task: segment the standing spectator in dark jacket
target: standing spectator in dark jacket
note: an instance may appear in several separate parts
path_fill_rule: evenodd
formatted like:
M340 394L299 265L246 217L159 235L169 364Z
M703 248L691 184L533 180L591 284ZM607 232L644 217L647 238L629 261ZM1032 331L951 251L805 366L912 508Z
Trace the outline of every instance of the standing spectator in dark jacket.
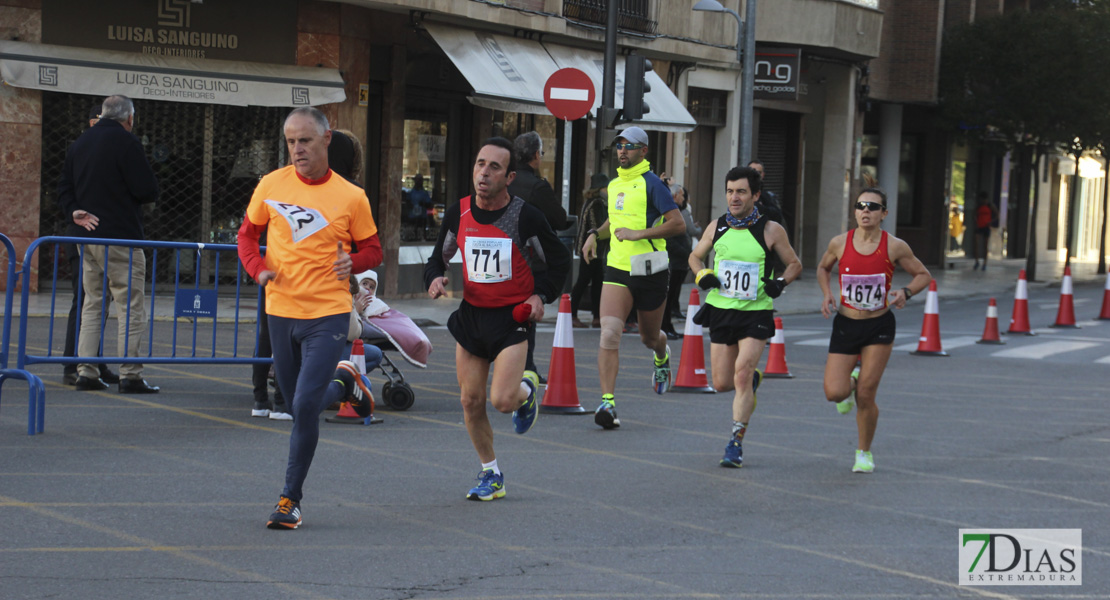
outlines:
M666 308L661 329L669 339L678 339L682 336L675 330L672 319L685 317L680 308L682 285L689 272L688 260L693 248L691 237L699 238L703 230L693 220L690 211L685 188L677 184L671 184L670 189L676 204L679 208L686 226L682 233L667 239L667 247L670 276Z
M609 246L609 238L607 230L604 239L597 239L598 259L590 262L581 261L579 265L579 273L571 293L571 304L572 324L573 328L585 328L589 326L600 329L600 320L599 315L601 290L604 271L603 267ZM607 187L610 180L605 174L595 173L591 179L591 187L584 195L585 205L581 210L575 248L580 255L588 232L597 230L608 219L607 206ZM582 297L587 287L590 291L592 320L590 326L579 320L577 315Z
M78 303L79 290L81 289L81 256L75 244L65 244L61 246L64 251L69 268L72 286L72 300L67 322L63 356L68 357L76 357L77 325L77 316L81 308ZM80 237L85 230L74 222L69 214L65 212L65 207L60 207L63 212L64 221L67 225L64 235L68 237ZM66 364L63 368L63 384L68 385L75 385L77 377L77 364ZM106 364L101 363L98 367L101 380L107 383L119 383L119 376L112 372ZM95 126L100 117L102 103L97 103L91 107L88 116L89 127Z
M543 153L542 139L536 131L520 134L513 143L516 163L516 178L507 186L510 197L518 197L540 209L553 231L557 232L567 228L567 215L549 183L539 175L538 171ZM534 360L535 336L535 327L530 332L526 364L526 370L536 372L540 383L546 384L546 378L539 374L539 370Z
M768 219L783 225L783 212L779 201L776 194L770 190L764 187L759 199L755 204L762 214L767 215ZM764 167L762 162L758 160L752 160L747 166L756 170L759 174L762 183L764 176ZM781 270L776 269L776 272L781 274Z
M536 131L520 134L514 141L514 148L518 165L516 178L509 186L509 193L513 196L521 197L526 202L534 205L541 210L552 229L557 232L567 228L567 214L548 181L540 176L539 171L543 149L542 139Z
M138 138L131 133L135 112L132 100L117 94L104 100L98 123L77 138L66 157L58 190L59 202L75 224L83 228L83 237L107 239L144 240L141 204L155 202L159 194L158 184ZM78 349L78 357L96 357L103 335L100 318L106 293L102 288L105 274L116 306L119 323L117 340L119 356L137 357L146 331L144 292L146 262L143 250L112 246L85 245L82 272L84 295ZM157 393L159 388L148 385L142 377L142 364L130 363L120 366L119 392L124 393ZM94 364L78 364L77 390L99 390L107 388Z

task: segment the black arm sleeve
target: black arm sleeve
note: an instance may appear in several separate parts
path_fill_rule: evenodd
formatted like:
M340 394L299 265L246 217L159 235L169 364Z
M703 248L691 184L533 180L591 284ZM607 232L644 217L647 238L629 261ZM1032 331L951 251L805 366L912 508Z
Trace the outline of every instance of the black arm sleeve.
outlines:
M548 223L544 214L534 207L526 205L521 214L521 228L522 238L531 245L533 238L539 245L540 260L533 261L534 292L546 305L558 298L570 270L572 258L569 250L555 234Z
M457 202L446 209L438 236L435 248L425 264L424 275L425 289L429 288L434 280L445 275L449 268L448 262L451 256L444 257L444 246L455 246L454 250L449 249L453 255L457 248L457 242L447 242L448 238L456 241L460 217L459 203Z

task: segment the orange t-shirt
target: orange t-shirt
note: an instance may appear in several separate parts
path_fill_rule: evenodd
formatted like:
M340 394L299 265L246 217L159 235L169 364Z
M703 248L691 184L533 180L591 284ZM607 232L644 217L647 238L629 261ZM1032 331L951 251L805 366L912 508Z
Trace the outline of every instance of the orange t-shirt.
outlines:
M312 185L306 183L298 177L293 166L287 166L263 177L254 192L246 212L247 218L255 225L267 227L266 268L275 272L277 276L266 285L267 313L285 318L310 319L350 313L352 304L348 281L337 279L332 264L337 259L337 241L342 242L345 252L351 252L351 241L366 239L376 234L377 229L364 191L333 172L326 182Z

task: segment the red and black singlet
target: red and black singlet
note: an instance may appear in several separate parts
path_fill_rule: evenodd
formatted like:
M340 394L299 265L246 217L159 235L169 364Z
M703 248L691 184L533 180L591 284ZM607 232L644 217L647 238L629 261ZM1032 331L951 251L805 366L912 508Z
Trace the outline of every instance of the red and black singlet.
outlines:
M500 218L490 224L482 224L475 219L471 210L472 198L468 196L461 199L459 204L460 212L457 242L464 264L463 296L466 301L474 306L490 308L515 305L527 300L534 292L534 282L532 270L522 251L524 244L519 231L520 212L525 202L519 198L513 198Z
M854 247L853 238L857 229L853 229L848 232L843 254L839 260L839 280L841 291L841 305L861 311L877 311L888 307L888 295L891 285L894 266L888 256L888 232L882 231L877 250L867 255L860 254Z

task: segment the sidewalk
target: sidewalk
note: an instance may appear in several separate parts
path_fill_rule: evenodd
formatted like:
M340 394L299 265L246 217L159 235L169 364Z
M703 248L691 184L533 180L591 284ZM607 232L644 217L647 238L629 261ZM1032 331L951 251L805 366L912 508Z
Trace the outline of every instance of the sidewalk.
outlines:
M952 258L947 261L952 268L931 271L937 283L940 300L976 296L996 296L1001 306L1012 300L1019 271L1027 265L1024 259L991 260L987 271L972 271L972 259ZM821 299L815 268L806 268L798 280L791 284L775 302L777 312L783 315L819 312ZM433 300L424 298L385 299L386 303L410 317L420 326L443 325L452 311L456 309L461 299L460 291L456 297ZM28 311L32 317L47 317L50 313L51 294L47 293L32 294L29 300ZM1029 286L1059 287L1063 266L1054 269L1040 264L1037 282L1031 282ZM1096 274L1096 264L1077 263L1072 269L1074 283L1104 281L1106 276ZM167 321L173 319L173 296L159 294L155 301L154 320ZM257 309L257 303L253 291L246 295L240 308L240 322L254 322ZM221 298L219 300L219 320L230 322L234 317L234 298ZM58 317L65 318L70 299L69 290L60 290L57 296L55 312ZM558 301L545 306L544 323L554 324L558 314ZM907 284L911 278L899 269L894 275L894 287L899 288ZM685 284L681 297L684 308L694 284ZM16 316L20 314L18 294L13 311ZM911 303L923 302L923 294L911 300Z

